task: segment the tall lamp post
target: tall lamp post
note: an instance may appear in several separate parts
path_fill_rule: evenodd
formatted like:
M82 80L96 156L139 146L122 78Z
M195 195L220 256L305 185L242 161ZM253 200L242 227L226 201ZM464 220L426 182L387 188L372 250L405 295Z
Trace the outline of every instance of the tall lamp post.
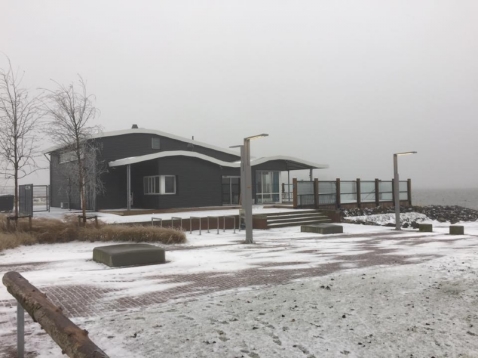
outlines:
M241 171L242 207L244 211L245 215L246 237L245 244L253 244L252 213L252 178L250 158L250 140L257 139L268 136L268 134L260 134L244 138L244 145L232 146L241 148Z
M398 159L397 161L398 156L402 156L406 155L417 154L417 152L415 151L411 151L409 152L405 152L397 153L393 154L394 172L394 186L395 210L396 230L401 230L400 213L400 208L399 187L399 182L398 163Z
M240 174L240 202L244 210L244 198L245 188L244 167L244 145L235 145L233 146L228 147L231 148L240 148L241 165ZM241 225L241 221L239 219L239 225Z

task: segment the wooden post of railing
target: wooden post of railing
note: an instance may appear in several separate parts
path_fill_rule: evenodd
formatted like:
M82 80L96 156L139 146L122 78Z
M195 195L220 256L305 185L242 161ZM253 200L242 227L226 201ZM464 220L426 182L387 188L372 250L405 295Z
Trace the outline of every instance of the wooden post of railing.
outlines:
M336 178L336 208L339 209L341 205L341 195L340 182L340 178Z
M297 187L297 178L293 178L293 208L297 208L298 206L298 201L297 194L298 196Z
M61 308L56 306L48 300L45 294L32 285L21 275L17 272L9 272L4 275L2 280L8 291L17 301L30 315L34 321L39 323L42 327L58 345L62 350L62 352L73 358L107 358L107 355L89 339L87 331L81 329L63 315Z
M377 207L380 205L380 192L379 179L376 178L375 181L375 203Z
M412 198L411 183L411 179L408 179L407 182L407 197L409 206L412 206Z
M361 183L359 178L357 178L356 181L356 187L357 203L357 207L360 208L361 208Z
M314 206L317 210L319 207L319 200L318 183L318 179L316 178L314 178Z

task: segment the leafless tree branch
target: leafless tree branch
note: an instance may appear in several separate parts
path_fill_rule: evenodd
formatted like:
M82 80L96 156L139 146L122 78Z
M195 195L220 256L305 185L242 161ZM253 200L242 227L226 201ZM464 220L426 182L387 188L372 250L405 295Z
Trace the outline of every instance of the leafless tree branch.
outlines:
M5 70L0 68L0 162L1 174L8 178L13 178L15 187L15 217L18 218L18 180L30 174L39 169L35 159L38 155L39 151L37 128L42 115L41 102L39 96L35 97L30 96L29 91L21 86L23 75L13 70L10 59L7 57L9 67Z
M71 194L72 187L77 187L80 193L83 221L86 222L86 204L88 191L90 193L89 197L94 197L103 190L101 176L106 170L105 166L97 160L98 154L101 149L91 137L101 131L100 126L91 126L90 123L100 111L95 107L95 96L87 94L86 83L83 78L79 76L78 84L72 83L66 86L55 82L58 87L54 90L46 90L44 105L45 114L50 118L50 124L48 128L48 134L54 143L58 145L60 154L73 153L74 157L74 165L64 165L61 170L71 183L66 190Z

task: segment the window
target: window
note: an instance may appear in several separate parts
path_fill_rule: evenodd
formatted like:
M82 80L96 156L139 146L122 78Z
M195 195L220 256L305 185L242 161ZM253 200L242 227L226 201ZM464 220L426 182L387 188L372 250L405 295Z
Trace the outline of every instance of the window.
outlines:
M260 204L267 203L272 203L280 201L280 172L276 171L256 171L256 203Z
M59 163L61 164L69 162L72 162L77 160L77 156L75 151L70 151L66 152L60 153L59 158ZM81 153L80 156L83 160L83 153Z
M160 147L160 139L155 137L153 137L151 141L151 145L152 149L158 149L159 151Z
M162 175L160 176L148 176L144 177L143 185L144 187L144 194L149 195L165 195L176 194L176 177L173 175Z

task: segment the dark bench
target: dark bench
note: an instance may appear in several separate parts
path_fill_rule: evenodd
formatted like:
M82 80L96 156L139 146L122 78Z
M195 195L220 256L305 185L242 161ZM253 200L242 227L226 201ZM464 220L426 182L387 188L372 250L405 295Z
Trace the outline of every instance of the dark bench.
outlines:
M118 244L116 245L112 245L97 247L93 249L93 260L111 267L136 266L159 264L165 263L165 251L162 249L153 245L147 244Z

